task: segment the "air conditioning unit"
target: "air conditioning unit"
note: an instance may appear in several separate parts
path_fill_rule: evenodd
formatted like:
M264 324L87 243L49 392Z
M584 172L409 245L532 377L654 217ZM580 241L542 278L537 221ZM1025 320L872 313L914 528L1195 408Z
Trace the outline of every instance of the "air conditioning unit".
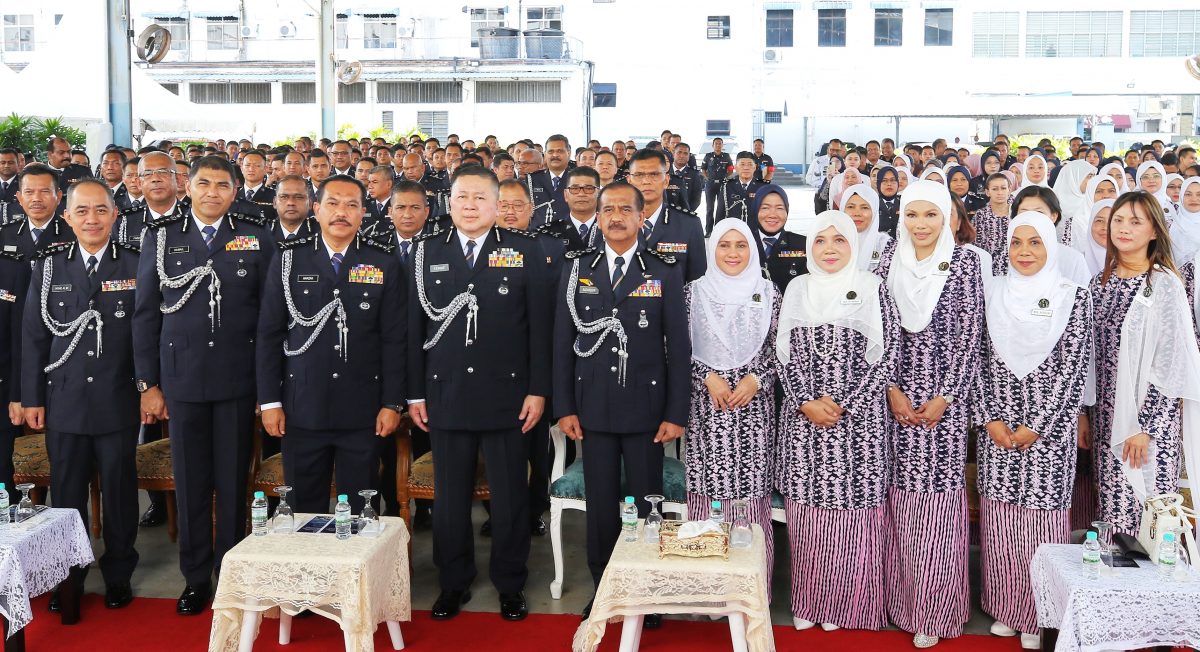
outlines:
M766 49L763 53L763 59L764 63L777 63L781 60L782 52L776 49Z
M289 22L280 25L278 30L280 38L294 38L297 33L297 26L293 23Z
M256 28L248 25L245 25L241 27L240 33L242 38L253 38L257 32Z

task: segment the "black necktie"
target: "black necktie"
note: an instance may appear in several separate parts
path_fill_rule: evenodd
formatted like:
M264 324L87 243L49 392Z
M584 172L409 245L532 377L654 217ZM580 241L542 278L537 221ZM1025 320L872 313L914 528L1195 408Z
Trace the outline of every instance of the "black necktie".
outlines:
M559 185L560 181L560 177L552 177L552 189L557 192Z
M475 254L474 252L476 244L475 240L467 240L467 247L465 255L465 261L468 268L473 268L475 261Z
M89 279L93 276L96 271L98 263L97 258L93 255L88 257L86 264L86 269Z
M589 230L589 226L585 223L580 225L579 230L579 234L582 241L586 243Z
M642 230L644 237L648 239L651 235L652 231L654 227L653 223L647 221L643 226Z
M764 258L769 258L777 243L778 236L772 236L763 239L764 247Z
M614 262L614 269L612 277L612 287L614 292L624 276L624 269L625 261L622 256L617 256Z
M400 243L401 249L401 263L407 265L409 259L411 242L407 241L403 241Z
M340 267L344 259L344 255L341 253L334 253L331 258L331 264L336 276L340 274Z
M38 242L44 230L43 228L38 228L34 227L36 228L31 228L31 234L36 244Z
M289 240L288 241L296 239L298 237L296 233L289 233L285 236L285 240Z

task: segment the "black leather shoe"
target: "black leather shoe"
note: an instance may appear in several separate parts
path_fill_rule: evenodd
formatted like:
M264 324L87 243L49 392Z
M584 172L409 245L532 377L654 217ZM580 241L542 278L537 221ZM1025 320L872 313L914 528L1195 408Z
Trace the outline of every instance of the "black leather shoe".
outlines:
M518 592L514 593L500 593L500 614L505 620L514 621L519 621L524 619L528 614L528 609L526 600L523 592Z
M48 605L48 610L52 613L61 613L60 593L56 588L52 593Z
M165 523L167 519L165 507L159 506L152 502L145 512L142 515L139 521L139 527L152 527L161 525Z
M533 520L531 524L531 536L545 536L547 529L545 522L540 517Z
M661 627L662 623L662 616L659 614L647 614L644 618L643 625L644 629L657 629Z
M447 620L453 618L460 612L462 605L465 605L471 598L471 594L469 590L452 590L448 591L441 591L431 610L431 617L435 620Z
M177 602L177 606L176 610L178 615L198 615L205 611L209 599L211 594L211 583L205 583L197 585L187 585Z
M414 530L428 530L432 528L432 517L429 509L418 508L413 517L413 524Z
M581 621L586 621L590 618L590 614L593 606L594 596L587 604L582 611L581 616Z
M128 581L110 583L106 585L105 596L105 607L111 609L118 609L130 604L133 599L133 593Z

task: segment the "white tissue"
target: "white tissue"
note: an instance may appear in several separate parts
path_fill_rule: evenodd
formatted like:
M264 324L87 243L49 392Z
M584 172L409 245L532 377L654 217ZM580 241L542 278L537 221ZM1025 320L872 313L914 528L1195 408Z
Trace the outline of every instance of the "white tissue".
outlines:
M707 533L723 534L723 529L709 519L704 521L689 521L682 524L677 531L677 539L688 539L697 537Z

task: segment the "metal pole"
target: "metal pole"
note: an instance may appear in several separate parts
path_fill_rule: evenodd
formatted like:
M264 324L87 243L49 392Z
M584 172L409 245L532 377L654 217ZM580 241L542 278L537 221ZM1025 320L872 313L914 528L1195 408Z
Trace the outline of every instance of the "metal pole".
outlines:
M337 83L336 79L335 38L335 29L336 23L333 0L320 0L320 11L318 17L318 26L316 68L316 92L320 113L320 126L318 137L336 138L337 132L335 117Z
M107 23L108 105L108 119L112 126L112 142L123 145L132 145L131 70L131 43L132 33L129 27L128 0L107 0Z

